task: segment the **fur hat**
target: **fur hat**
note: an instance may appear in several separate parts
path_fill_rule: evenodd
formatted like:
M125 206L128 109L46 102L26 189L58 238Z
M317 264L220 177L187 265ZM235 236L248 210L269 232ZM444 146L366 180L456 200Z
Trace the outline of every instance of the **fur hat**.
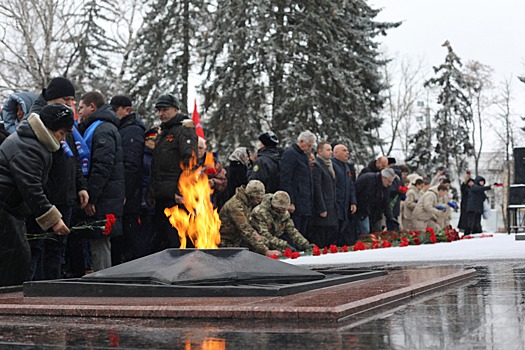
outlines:
M74 122L74 113L72 109L67 106L59 103L55 103L50 105L46 105L40 112L40 118L43 124L49 129L53 131L56 131L63 128L67 130L71 130L73 126Z
M72 83L69 79L62 77L56 77L51 80L47 88L43 90L43 96L46 101L50 101L56 99L69 96L75 96L75 89Z

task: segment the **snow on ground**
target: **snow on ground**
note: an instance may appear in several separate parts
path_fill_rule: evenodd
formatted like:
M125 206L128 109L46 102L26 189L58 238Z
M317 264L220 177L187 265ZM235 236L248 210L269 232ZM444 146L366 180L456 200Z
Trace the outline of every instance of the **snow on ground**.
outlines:
M426 244L417 246L395 247L343 253L329 254L318 256L306 256L295 259L286 259L285 262L295 265L357 265L364 266L368 265L399 264L421 262L459 262L501 260L525 260L525 240L516 240L515 235L496 233L493 237L481 238L479 234L473 236L477 238L456 241L448 243Z

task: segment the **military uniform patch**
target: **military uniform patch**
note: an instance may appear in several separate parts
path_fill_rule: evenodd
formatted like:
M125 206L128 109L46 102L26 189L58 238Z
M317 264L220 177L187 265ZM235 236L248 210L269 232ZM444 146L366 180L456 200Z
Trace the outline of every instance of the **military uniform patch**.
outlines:
M258 164L255 164L253 168L253 172L256 172L260 169Z

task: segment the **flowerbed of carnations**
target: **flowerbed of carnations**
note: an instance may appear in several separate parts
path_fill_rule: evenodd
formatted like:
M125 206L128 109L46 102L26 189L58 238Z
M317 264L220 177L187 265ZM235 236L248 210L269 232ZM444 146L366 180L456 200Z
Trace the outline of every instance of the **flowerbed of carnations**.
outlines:
M331 245L327 247L320 248L315 245L311 253L303 253L295 252L288 248L283 253L284 258L289 258L294 259L303 256L310 256L308 255L318 256L326 254L344 253L354 251L374 249L379 249L393 247L403 247L411 245L432 244L456 241L462 239L467 239L474 238L474 236L464 236L460 238L459 232L449 226L447 228L435 231L431 228L421 231L417 230L409 231L388 231L378 232L367 235L362 235L358 241L352 246L346 246L339 247L335 245ZM492 237L492 235L483 235L485 237ZM277 255L271 258L277 259Z

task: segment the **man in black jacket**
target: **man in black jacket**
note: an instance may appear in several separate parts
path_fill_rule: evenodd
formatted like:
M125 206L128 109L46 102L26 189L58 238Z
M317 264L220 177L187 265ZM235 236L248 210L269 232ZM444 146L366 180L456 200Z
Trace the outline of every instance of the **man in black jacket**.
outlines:
M392 183L396 177L395 173L392 169L388 168L376 173L371 173L360 175L356 182L357 206L357 216L356 214L358 234L368 234L372 232L377 232L382 230L382 216L384 215L387 221L392 221L393 217L389 205L389 192L388 188Z
M248 170L248 181L253 180L259 180L265 185L266 193L274 193L279 190L280 161L281 159L282 149L278 148L279 140L273 131L269 131L259 135L259 140L262 145L257 152L257 158L254 162L253 166Z
M132 102L128 96L122 95L116 95L111 99L110 104L115 113L120 120L119 131L122 140L123 158L125 178L125 199L124 212L122 220L123 228L123 235L111 239L112 262L113 266L139 257L140 245L141 245L140 234L139 216L141 200L142 169L144 149L144 137L145 127L136 114L131 110Z
M111 213L116 220L109 233L106 226L84 231L90 239L91 259L92 267L96 271L111 267L111 248L110 237L122 236L122 219L125 196L125 187L123 157L123 152L121 142L121 137L118 131L120 121L109 104L105 104L105 99L99 92L93 91L82 96L79 105L78 112L81 123L80 130L90 150L89 169L87 179L88 183L89 203L84 209L88 222L97 222L104 221Z
M178 204L182 204L184 200L181 195L178 187L179 179L182 173L181 163L187 168L193 156L196 160L198 149L198 140L194 124L188 117L180 112L180 102L173 94L164 94L158 98L155 105L161 122L160 129L152 161L152 174L148 197L150 203L155 202L155 219L157 226L155 244L155 250L159 251L168 248L178 248L181 244L176 230L170 223L164 212L164 208L170 208Z

